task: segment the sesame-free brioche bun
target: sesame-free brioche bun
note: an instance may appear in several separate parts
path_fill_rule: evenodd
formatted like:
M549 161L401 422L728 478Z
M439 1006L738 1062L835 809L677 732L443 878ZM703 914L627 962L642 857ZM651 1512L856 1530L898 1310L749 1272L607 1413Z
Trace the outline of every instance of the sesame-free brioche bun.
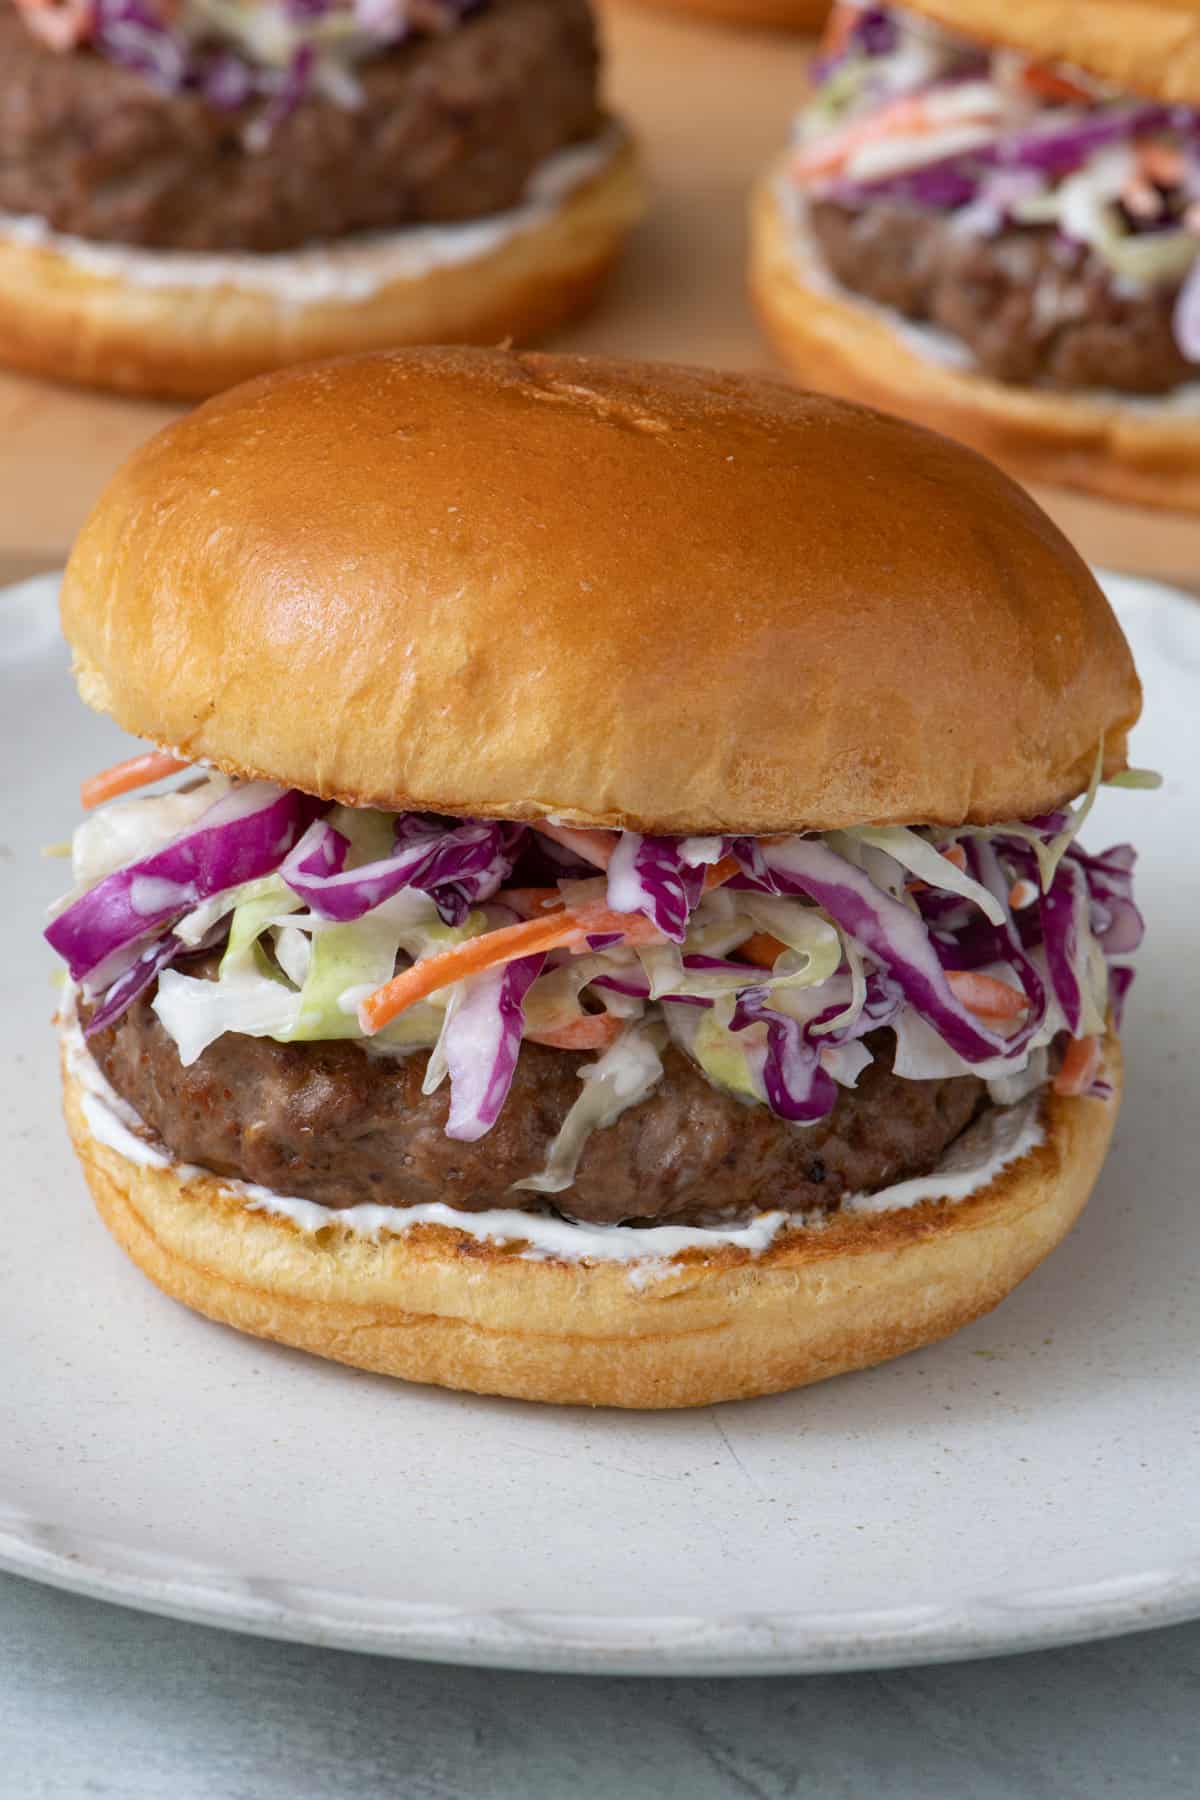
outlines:
M1131 504L1200 512L1200 413L1149 399L1062 392L1004 383L924 353L907 320L838 287L824 270L818 249L799 212L794 216L781 197L782 161L761 178L752 200L750 284L755 306L778 355L800 382L817 382L830 393L901 412L990 456L1027 480L1052 483Z
M821 1227L788 1231L758 1255L730 1246L683 1252L642 1282L621 1262L527 1259L518 1244L492 1244L439 1224L365 1238L336 1220L310 1233L283 1216L254 1209L221 1179L175 1165L142 1167L91 1133L78 1079L65 1064L65 1109L69 1129L101 1217L126 1253L165 1293L221 1323L335 1360L414 1381L540 1401L643 1408L694 1406L781 1391L886 1360L947 1336L997 1304L1062 1240L1082 1210L1108 1150L1120 1089L1120 1047L1111 1035L1105 1053L1113 1099L1065 1098L1047 1090L1042 1102L1043 1141L969 1198L877 1213L837 1212Z
M131 254L143 272L153 266L153 279L124 277L110 247L20 240L0 233L0 362L41 376L128 393L189 400L203 398L264 372L346 352L420 343L530 341L575 317L591 304L645 204L643 181L630 139L618 135L609 159L548 212L531 216L512 232L489 240L483 221L478 250L415 272L391 273L403 233L329 244L319 252L328 285L295 295L257 278L244 285L196 273L206 264L220 272L230 259L140 250ZM314 251L259 258L263 266L313 262Z
M919 0L904 0L907 7L967 36L1021 51L1039 61L1070 64L1100 76L1122 91L1192 106L1200 104L1200 0L1044 0Z
M107 488L78 539L65 576L61 611L83 697L132 732L192 758L358 805L516 819L546 817L655 832L780 832L877 822L986 823L1045 812L1086 787L1103 736L1108 771L1121 767L1141 692L1124 637L1088 568L1031 498L980 456L915 426L773 381L657 365L453 349L363 356L269 377L211 402L145 444Z
M732 25L815 33L822 27L829 13L831 0L644 0L657 8Z

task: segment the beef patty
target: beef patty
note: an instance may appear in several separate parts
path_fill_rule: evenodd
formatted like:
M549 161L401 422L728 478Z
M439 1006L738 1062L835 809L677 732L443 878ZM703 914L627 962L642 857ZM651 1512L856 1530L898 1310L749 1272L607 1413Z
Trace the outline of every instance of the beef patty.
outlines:
M358 68L364 103L353 110L313 93L276 127L263 150L247 150L242 136L253 111L221 112L194 96L163 94L142 77L85 50L56 54L31 37L10 5L0 9L0 211L41 216L60 231L89 238L192 251L272 251L415 223L462 221L510 208L520 200L531 172L553 152L598 133L598 50L587 0L493 0L448 33L391 49Z
M151 1006L149 989L116 1024L91 1038L91 1049L111 1084L178 1159L337 1209L368 1202L404 1207L439 1201L468 1212L500 1207L545 1208L539 1195L510 1192L512 1182L537 1171L578 1092L581 1055L526 1043L500 1120L482 1141L464 1144L445 1137L449 1090L421 1095L427 1056L371 1057L356 1042L282 1043L226 1033L186 1069ZM647 1098L587 1141L574 1186L558 1198L559 1209L580 1220L704 1223L776 1208L799 1211L834 1205L844 1193L874 1189L929 1170L985 1103L985 1086L974 1077L910 1082L891 1073L891 1033L881 1032L870 1042L878 1057L853 1090L841 1089L833 1115L811 1127L797 1127L716 1089L679 1050L666 1050L664 1078Z
M843 285L907 316L945 329L968 346L982 372L1001 381L1066 390L1111 389L1140 394L1159 394L1197 378L1197 367L1186 360L1173 333L1172 314L1178 288L1124 289L1100 259L1085 247L1067 243L1050 228L1012 227L989 239L960 234L949 217L884 201L858 209L824 201L810 207L810 223L828 268Z

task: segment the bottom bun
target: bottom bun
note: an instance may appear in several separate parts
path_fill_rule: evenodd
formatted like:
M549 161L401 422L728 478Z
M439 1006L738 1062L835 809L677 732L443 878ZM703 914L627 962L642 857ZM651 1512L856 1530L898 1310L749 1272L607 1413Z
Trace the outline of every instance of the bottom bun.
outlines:
M175 1165L141 1166L97 1138L88 1127L77 1076L64 1068L67 1125L101 1216L127 1254L164 1292L209 1317L243 1331L376 1372L453 1388L541 1401L650 1409L694 1406L781 1391L880 1362L943 1338L996 1305L1061 1241L1080 1214L1105 1158L1120 1095L1120 1045L1110 1035L1106 1058L1113 1099L1063 1098L1047 1090L1041 1102L1042 1141L969 1198L880 1213L836 1212L820 1227L785 1232L760 1254L724 1245L648 1265L526 1258L517 1246L491 1244L447 1226L424 1224L375 1240L336 1222L305 1232L284 1216L252 1209L221 1180Z
M831 0L647 0L659 9L689 14L730 24L763 27L804 32L815 32L823 26L830 10Z
M1010 385L933 359L912 346L913 327L897 313L894 325L881 307L837 288L822 269L816 247L789 213L779 194L781 175L776 168L759 185L752 205L751 292L765 327L783 361L806 384L915 419L976 448L1025 479L1056 484L1131 503L1200 512L1200 410L1190 412L1156 400L1061 392Z
M616 257L624 237L645 209L643 184L633 144L621 135L607 161L548 210L487 243L488 222L480 222L482 249L473 255L434 264L421 272L382 275L398 236L333 244L320 254L329 289L308 300L268 286L186 281L187 266L206 259L164 252L152 279L121 279L118 247L85 247L87 255L73 255L54 239L44 242L0 235L0 361L39 375L122 392L182 399L200 399L254 376L295 363L363 350L427 343L530 341L588 308ZM133 252L147 267L153 252Z

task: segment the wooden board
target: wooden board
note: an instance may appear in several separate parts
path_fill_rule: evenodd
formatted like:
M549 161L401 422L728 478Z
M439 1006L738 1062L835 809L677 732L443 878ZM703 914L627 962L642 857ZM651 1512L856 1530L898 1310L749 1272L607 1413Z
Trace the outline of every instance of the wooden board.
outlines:
M601 312L558 339L564 347L748 368L770 368L770 356L757 333L744 292L745 196L755 172L784 139L802 87L808 46L798 39L694 24L642 10L628 0L615 0L604 9L610 47L610 88L616 106L633 121L642 139L656 196L651 215L638 233ZM60 560L90 504L118 462L176 409L75 392L0 373L0 578ZM1044 502L1093 561L1200 585L1200 521L1112 506L1071 495L1039 493Z

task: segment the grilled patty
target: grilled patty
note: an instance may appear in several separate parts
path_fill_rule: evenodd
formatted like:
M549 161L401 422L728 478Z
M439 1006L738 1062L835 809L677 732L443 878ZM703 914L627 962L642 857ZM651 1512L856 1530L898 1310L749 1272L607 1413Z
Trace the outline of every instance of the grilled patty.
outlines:
M854 209L824 201L811 207L811 226L827 266L841 284L915 320L942 327L968 346L981 372L1005 382L1064 390L1110 389L1139 394L1162 394L1197 377L1197 367L1186 360L1173 334L1172 314L1178 288L1124 288L1094 252L1068 243L1048 228L1013 227L987 239L955 232L950 218L891 202Z
M501 1207L545 1208L541 1196L511 1192L511 1183L538 1170L579 1089L580 1054L525 1043L509 1097L493 1130L476 1144L446 1138L448 1088L423 1096L424 1052L398 1059L371 1056L354 1042L290 1043L225 1034L186 1069L152 1008L149 989L114 1026L93 1036L90 1047L111 1084L178 1159L337 1209L368 1202L404 1207L439 1201L469 1212ZM646 1099L588 1140L574 1186L556 1199L559 1209L580 1220L695 1223L732 1219L764 1209L808 1210L833 1205L847 1192L869 1191L929 1170L986 1102L984 1084L972 1076L932 1081L901 1080L891 1072L891 1033L881 1032L870 1042L877 1058L853 1090L841 1089L833 1115L813 1127L797 1127L715 1088L679 1050L667 1049L664 1078ZM216 963L192 962L189 973L211 973Z
M87 238L194 251L275 251L408 224L463 221L510 208L520 200L531 172L553 152L598 133L598 54L588 0L496 0L447 33L390 49L358 69L364 103L352 109L313 93L276 127L262 150L247 149L243 133L254 111L217 111L196 96L168 94L88 50L59 55L42 46L0 1L0 211L43 217L57 230Z

